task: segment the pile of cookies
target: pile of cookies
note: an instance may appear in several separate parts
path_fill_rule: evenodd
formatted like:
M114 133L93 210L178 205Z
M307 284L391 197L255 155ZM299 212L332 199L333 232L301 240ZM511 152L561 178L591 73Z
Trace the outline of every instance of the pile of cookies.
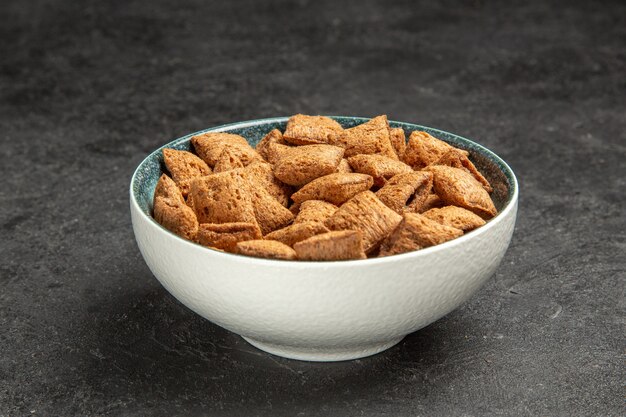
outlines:
M498 213L491 198L492 187L468 158L468 153L422 131L411 132L407 143L403 128L390 128L386 115L379 116L347 130L331 118L298 114L290 118L284 131L272 130L253 148L240 135L212 132L196 135L190 140L195 153L171 149L163 149L163 159L169 175L163 174L158 181L154 195L154 218L164 227L182 237L214 249L251 256L287 260L328 261L381 257L417 250L445 242L483 225Z

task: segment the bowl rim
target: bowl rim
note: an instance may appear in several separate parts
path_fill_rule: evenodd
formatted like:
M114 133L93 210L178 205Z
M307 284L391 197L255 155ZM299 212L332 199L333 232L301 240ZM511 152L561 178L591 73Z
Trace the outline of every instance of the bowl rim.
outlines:
M194 136L208 132L223 132L238 128L243 128L266 124L286 122L290 116L275 117L249 120L224 124L190 133L166 143L148 154L139 164L133 173L130 183L130 201L135 210L148 220L148 224L170 238L176 239L185 245L189 245L189 250L202 250L211 255L219 258L224 257L225 261L235 261L260 265L291 266L300 265L309 268L326 268L332 266L378 265L414 258L424 257L436 252L453 248L486 233L510 215L512 211L516 209L519 193L518 181L513 171L505 161L491 150L478 143L457 134L439 129L413 123L389 120L389 123L408 124L447 136L452 136L471 145L498 165L509 181L510 197L500 212L484 225L449 241L423 249L390 256L355 260L313 261L291 260L283 260L254 257L221 251L207 247L183 238L170 231L161 225L141 208L134 191L134 186L138 180L139 173L143 166L165 148L171 147L189 140ZM349 119L363 123L372 119L367 117L332 115L324 115L333 119Z

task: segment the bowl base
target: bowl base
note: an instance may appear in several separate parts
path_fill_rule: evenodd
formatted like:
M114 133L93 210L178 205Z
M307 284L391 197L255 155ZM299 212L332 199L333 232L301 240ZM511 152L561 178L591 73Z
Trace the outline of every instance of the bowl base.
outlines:
M349 347L325 348L310 348L295 346L281 345L263 342L257 340L242 336L242 338L255 347L259 349L274 355L297 360L321 362L329 362L349 360L361 358L376 354L388 349L400 342L404 336L388 341Z

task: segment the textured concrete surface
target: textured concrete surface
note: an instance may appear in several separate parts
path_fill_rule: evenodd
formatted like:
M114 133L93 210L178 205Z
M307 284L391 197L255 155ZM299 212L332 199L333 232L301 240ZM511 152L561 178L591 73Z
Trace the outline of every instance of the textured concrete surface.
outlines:
M623 415L625 306L626 8L624 2L541 2L449 1L281 2L129 1L89 2L53 0L45 1L2 1L0 10L0 416L128 416L132 415L311 416ZM493 149L510 163L521 181L520 215L512 245L496 275L477 296L449 316L412 335L388 352L360 361L330 364L303 363L269 356L188 311L161 288L142 261L130 228L127 189L133 169L150 150L182 134L226 122L298 112L369 116L384 112L391 118L437 127L470 137Z

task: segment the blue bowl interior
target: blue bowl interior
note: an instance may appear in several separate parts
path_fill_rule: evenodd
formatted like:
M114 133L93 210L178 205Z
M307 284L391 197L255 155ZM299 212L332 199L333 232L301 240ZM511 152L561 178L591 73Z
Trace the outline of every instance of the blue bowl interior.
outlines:
M281 118L265 119L219 126L184 136L169 143L154 151L139 165L132 179L131 188L133 195L143 212L151 216L154 190L159 177L165 170L162 154L162 148L169 148L183 150L191 150L190 138L201 133L215 131L226 132L241 135L254 147L267 133L276 128L284 131L288 117ZM421 130L449 143L454 146L468 151L472 161L483 175L487 178L495 190L491 196L499 213L510 202L515 192L515 183L513 173L505 162L491 151L476 143L454 134L423 126L409 123L390 121L390 127L402 127L408 135L415 130ZM330 116L346 128L353 127L369 120L369 118L334 116Z

